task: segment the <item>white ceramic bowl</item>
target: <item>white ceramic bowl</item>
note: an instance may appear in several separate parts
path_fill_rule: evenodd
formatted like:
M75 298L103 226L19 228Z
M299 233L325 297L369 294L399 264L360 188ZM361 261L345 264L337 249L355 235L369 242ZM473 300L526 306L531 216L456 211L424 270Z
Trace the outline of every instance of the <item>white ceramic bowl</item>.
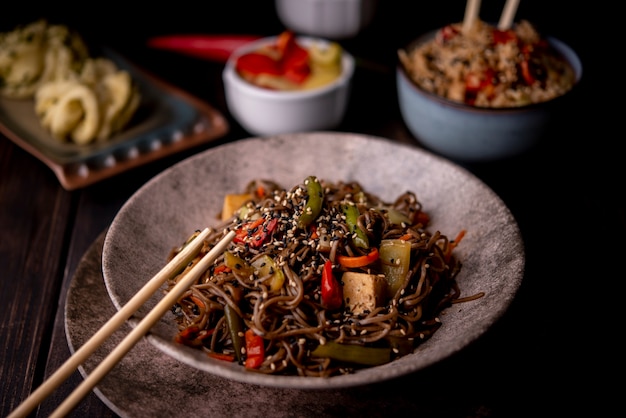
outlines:
M399 105L402 117L407 127L419 143L443 156L461 162L485 162L499 160L520 155L529 150L541 139L559 106L571 93L579 82L582 75L582 64L577 54L566 44L556 39L547 37L548 41L565 57L574 68L576 80L574 88L565 94L550 101L516 108L481 108L454 102L422 89L412 81L401 63L397 63L396 82ZM413 47L430 39L435 35L435 30L417 39L404 48L408 51Z
M378 0L275 0L275 6L278 17L285 26L299 33L307 35L333 39L347 39L355 36L373 20Z
M310 90L296 91L282 91L265 89L251 84L238 75L235 66L238 56L256 50L262 46L275 43L277 37L267 37L247 44L233 52L226 64L223 73L223 79L227 106L230 113L245 130L254 135L261 136L297 132L332 129L339 125L346 112L355 65L353 56L343 49L342 56L342 74L330 84ZM305 47L315 42L329 42L320 38L298 37L296 41Z

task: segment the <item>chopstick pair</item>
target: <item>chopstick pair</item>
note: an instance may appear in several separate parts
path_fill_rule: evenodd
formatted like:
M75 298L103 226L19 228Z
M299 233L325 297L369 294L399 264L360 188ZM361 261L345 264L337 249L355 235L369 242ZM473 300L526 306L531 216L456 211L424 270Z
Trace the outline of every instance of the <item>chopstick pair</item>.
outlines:
M508 30L512 24L519 4L519 0L506 0L506 2L497 27L500 30ZM480 7L481 0L468 0L466 6L462 31L467 32L471 27L478 16Z
M211 232L207 227L197 236L141 289L58 369L12 412L7 418L25 417L48 396L114 332L143 305L154 292L158 290L165 281L187 265L199 252L205 239ZM123 357L177 301L180 297L208 268L213 261L223 252L234 237L234 231L230 231L189 271L181 279L119 344L59 406L50 417L63 417L73 410L77 404Z

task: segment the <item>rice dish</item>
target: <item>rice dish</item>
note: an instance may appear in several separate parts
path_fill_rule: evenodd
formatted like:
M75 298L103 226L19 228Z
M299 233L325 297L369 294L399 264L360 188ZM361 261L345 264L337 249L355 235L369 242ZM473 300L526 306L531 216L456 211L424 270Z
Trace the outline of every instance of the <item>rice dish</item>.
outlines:
M522 20L511 29L501 30L480 20L476 21L467 32L463 32L461 23L455 23L439 29L432 40L418 45L412 49L398 51L400 61L410 78L422 89L450 100L475 106L492 108L517 107L548 101L564 94L572 88L576 79L573 68L528 21Z

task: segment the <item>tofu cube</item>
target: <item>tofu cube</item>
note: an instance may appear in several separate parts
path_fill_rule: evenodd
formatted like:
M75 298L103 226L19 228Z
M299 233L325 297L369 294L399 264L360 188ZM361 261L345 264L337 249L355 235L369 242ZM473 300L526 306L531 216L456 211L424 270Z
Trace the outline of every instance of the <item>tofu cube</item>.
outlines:
M237 211L244 205L244 203L253 198L252 194L245 193L243 194L227 194L224 199L223 203L223 207L222 211L221 216L222 221L226 221Z
M367 311L371 311L375 308L381 306L385 303L386 287L386 281L384 276L353 272L345 272L342 277L343 287L343 296L345 305L354 313L359 314Z

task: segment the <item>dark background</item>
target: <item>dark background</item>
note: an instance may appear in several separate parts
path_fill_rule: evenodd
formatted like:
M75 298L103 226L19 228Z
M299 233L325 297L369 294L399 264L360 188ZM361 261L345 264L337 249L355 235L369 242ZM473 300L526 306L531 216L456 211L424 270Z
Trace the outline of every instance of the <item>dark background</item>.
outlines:
M496 337L488 337L468 350L469 355L455 361L468 373L465 405L482 387L493 393L494 403L505 405L506 416L568 416L575 413L601 417L611 403L619 400L623 365L617 341L622 329L619 294L625 274L622 261L625 248L626 216L622 202L625 193L623 164L623 58L621 14L616 2L600 1L592 2L521 0L516 19L528 19L546 34L563 40L578 52L583 64L583 78L570 107L565 110L547 138L530 156L501 163L467 166L503 198L520 224L527 247L528 267L520 294L512 308L514 314L496 327ZM248 136L227 114L221 84L213 76L222 64L146 49L146 42L151 36L181 33L244 33L273 36L284 29L275 14L273 1L134 2L12 2L0 11L0 32L43 18L75 28L91 44L112 47L143 68L218 107L230 120L229 140ZM374 22L356 39L340 41L353 55L380 64L388 73L386 77L360 76L359 85L369 87L354 91L351 99L360 105L349 108L342 130L373 134L387 132L387 121L397 119L397 102L392 70L396 62L396 51L419 34L463 19L465 1L380 0ZM122 199L166 165L183 158L184 154L156 166L143 168L86 190L87 201L93 195ZM480 18L497 23L505 1L482 0ZM471 354L482 350L489 352L494 360L488 364L466 364L463 360L482 357ZM108 192L110 186L122 188L118 193Z
M0 30L5 31L45 16L52 23L66 24L79 32L93 45L108 45L127 55L135 63L166 79L176 78L182 70L191 74L178 85L201 98L213 99L221 94L221 86L199 85L195 80L214 64L192 59L182 61L167 53L146 53L145 43L151 36L181 33L245 33L263 35L273 35L284 29L275 12L273 0L242 1L238 0L192 2L188 1L136 2L115 0L82 2L12 2L7 12L0 13ZM598 141L613 140L616 135L613 123L619 114L624 82L620 82L622 48L619 48L621 15L614 2L602 1L581 3L567 0L521 0L515 19L527 19L536 25L544 34L556 37L572 46L579 54L584 66L583 83L587 88L585 106L589 106L589 124L583 132L576 131L577 138L568 138L572 147L590 147L589 139L593 137L594 148L598 148ZM359 39L342 41L343 46L358 57L392 66L396 61L396 50L421 33L454 22L462 21L465 9L465 0L430 1L402 0L380 0L378 4L377 14L369 27L359 35ZM371 93L362 99L371 99L373 110L389 110L388 97L395 105L395 86L374 86ZM482 0L480 16L483 20L497 22L506 0ZM565 159L571 150L567 146L562 150Z

